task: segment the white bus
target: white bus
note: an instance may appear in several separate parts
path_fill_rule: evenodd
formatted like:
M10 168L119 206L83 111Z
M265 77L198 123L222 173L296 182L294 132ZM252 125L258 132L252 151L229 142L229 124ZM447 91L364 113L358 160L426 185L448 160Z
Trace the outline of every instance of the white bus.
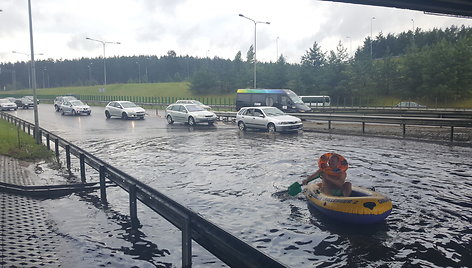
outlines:
M300 96L300 97L305 104L309 107L328 106L330 106L330 97L328 96Z

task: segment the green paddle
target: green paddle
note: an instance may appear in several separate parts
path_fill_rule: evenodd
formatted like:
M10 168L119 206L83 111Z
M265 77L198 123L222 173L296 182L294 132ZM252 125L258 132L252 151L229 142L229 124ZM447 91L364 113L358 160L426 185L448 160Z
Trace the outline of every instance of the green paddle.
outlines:
M298 182L296 182L294 183L288 187L288 194L291 196L295 196L301 192L302 192L302 188L300 183ZM316 177L312 179L313 180L319 177L319 176Z
M302 191L302 188L300 183L296 182L294 183L288 187L288 194L291 196L295 196Z

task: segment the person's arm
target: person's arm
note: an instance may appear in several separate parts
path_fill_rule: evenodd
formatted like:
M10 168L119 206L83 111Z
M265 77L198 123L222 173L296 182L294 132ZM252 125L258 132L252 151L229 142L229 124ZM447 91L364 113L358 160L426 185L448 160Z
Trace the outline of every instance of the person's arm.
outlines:
M319 177L321 173L321 169L318 169L317 171L309 176L304 180L302 181L302 185L306 185L309 182L315 178Z
M324 179L325 180L334 185L337 187L341 188L345 182L346 176L346 172L340 172L342 173L338 176L325 176Z

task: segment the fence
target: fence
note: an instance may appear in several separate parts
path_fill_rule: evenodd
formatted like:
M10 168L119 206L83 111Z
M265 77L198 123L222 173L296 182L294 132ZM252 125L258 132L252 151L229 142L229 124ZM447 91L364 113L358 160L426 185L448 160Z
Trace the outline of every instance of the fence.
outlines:
M277 261L234 236L168 197L131 176L81 149L75 145L44 129L40 128L39 133L41 143L45 137L46 146L51 150L51 143L54 143L54 153L59 157L59 146L65 149L67 169L71 170L71 154L79 159L80 171L80 178L85 184L86 178L86 164L99 173L100 185L100 195L102 202L107 203L106 186L105 181L107 179L119 186L129 194L129 202L131 223L134 229L139 225L137 210L137 201L139 201L160 215L182 231L182 267L191 267L192 249L192 240L196 242L226 264L232 267L288 267ZM34 125L7 113L1 112L0 118L14 124L30 135L34 132Z

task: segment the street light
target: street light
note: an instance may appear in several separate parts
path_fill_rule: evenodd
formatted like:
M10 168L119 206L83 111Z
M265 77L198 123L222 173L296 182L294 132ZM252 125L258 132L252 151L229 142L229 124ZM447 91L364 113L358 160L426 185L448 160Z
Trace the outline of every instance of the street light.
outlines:
M104 70L104 90L106 87L106 76L107 78L106 71L106 44L122 44L119 42L112 42L100 40L94 39L87 37L86 36L86 40L92 40L90 41L100 42L103 46L103 52Z
M36 144L40 144L41 142L41 136L39 132L39 126L38 107L37 103L36 84L36 76L34 55L33 33L32 17L31 6L31 0L28 0L28 4L29 24L30 39L31 65L32 80L33 90L34 120L35 124L34 129L34 133Z
M254 32L254 88L256 88L256 74L257 52L256 46L257 42L257 24L260 23L266 24L270 24L270 22L256 21L250 18L243 15L244 14L239 14L239 16L247 19L253 22L254 24L255 29Z
M349 48L350 46L349 54L351 57L352 51L352 45L351 47L352 43L352 40L350 36L346 36L347 39L349 39Z
M277 37L276 40L276 62L277 62L279 58L278 49L278 43L279 37Z
M31 66L31 60L28 65L30 65L27 68L28 75L28 79L29 85L28 83L28 88L31 88L31 70L30 72ZM14 51L11 52L15 54L20 54L28 56L28 59L31 55L32 54L22 52ZM45 55L42 53L38 53L40 54L34 54L37 55Z
M372 36L372 28L373 20L377 19L374 17L372 17L371 20L371 29L370 38L370 42L371 50L370 48L371 60L372 58L372 45L373 41Z
M140 66L139 62L136 62L136 63L138 66L138 80L140 84L141 82L141 77L140 70Z
M93 62L89 63L87 67L88 67L89 83L89 85L92 85L92 73L91 75L92 68L91 70L93 63L91 63Z

